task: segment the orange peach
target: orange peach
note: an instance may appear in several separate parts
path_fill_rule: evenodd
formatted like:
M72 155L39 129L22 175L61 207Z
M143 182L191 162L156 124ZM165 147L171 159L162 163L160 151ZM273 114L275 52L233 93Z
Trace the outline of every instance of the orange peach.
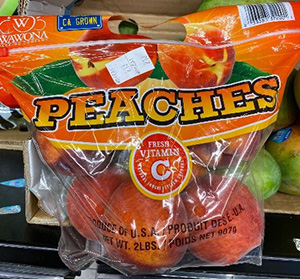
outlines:
M149 198L144 195L136 188L132 182L128 182L119 187L112 196L109 202L110 206L104 211L103 220L106 224L116 224L115 232L104 232L107 238L113 238L113 241L104 243L107 254L116 264L116 266L124 272L133 273L154 273L166 271L177 264L183 257L187 248L187 243L189 236L187 231L182 231L180 225L188 222L185 207L179 195L165 200L156 200Z
M235 51L223 32L218 28L210 25L200 24L194 25L187 25L187 35L184 42L195 44L195 47L190 46L162 44L158 46L158 54L159 60L163 69L169 78L180 88L193 88L212 87L226 83L230 78L233 68L235 60ZM210 49L206 47L215 47ZM223 47L222 45L227 45Z
M114 166L112 166L95 176L78 176L73 182L68 191L66 200L67 212L71 223L81 235L88 239L98 241L102 241L100 230L98 226L101 224L101 217L104 211L113 192L123 183L130 180L130 174L121 168Z
M189 251L194 255L200 259L211 264L224 265L232 264L237 262L248 253L260 245L262 241L264 226L263 211L258 201L246 186L237 179L216 174L210 174L189 184L181 196L185 204L188 215L190 221L199 225L189 234L195 241L189 245Z

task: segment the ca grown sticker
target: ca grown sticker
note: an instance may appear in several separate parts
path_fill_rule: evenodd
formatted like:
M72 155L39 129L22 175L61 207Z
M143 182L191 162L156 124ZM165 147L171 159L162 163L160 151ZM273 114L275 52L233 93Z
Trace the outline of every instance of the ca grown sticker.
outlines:
M188 151L180 141L168 134L160 132L155 132L147 135L141 139L140 143L131 154L130 161L130 173L133 181L138 189L145 195L153 199L162 200L179 194L186 187L191 175L191 159Z

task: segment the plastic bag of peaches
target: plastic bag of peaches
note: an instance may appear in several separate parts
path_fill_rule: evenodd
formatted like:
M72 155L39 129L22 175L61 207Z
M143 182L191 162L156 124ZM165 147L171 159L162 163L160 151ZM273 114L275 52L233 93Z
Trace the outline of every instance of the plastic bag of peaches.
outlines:
M115 17L99 16L48 16L0 18L1 66L1 101L19 104L26 118L43 165L40 196L60 221L62 233L59 248L60 256L69 268L78 270L95 260L100 260L125 274L149 274L167 272L183 267L215 265L220 266L241 263L261 264L264 221L262 194L257 189L249 188L243 182L255 156L270 134L277 115L287 78L300 56L300 2L289 2L217 8L171 20L181 24L187 32L183 41L157 40L137 34L120 34L111 32L107 23Z

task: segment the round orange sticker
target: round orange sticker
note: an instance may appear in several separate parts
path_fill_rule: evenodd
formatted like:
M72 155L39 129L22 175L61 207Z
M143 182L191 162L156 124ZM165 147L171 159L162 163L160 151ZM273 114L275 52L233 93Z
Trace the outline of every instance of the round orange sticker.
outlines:
M156 132L146 135L140 142L140 143L131 154L130 161L130 172L132 179L139 190L148 197L159 200L169 198L179 194L185 187L191 175L191 159L188 151L180 141L165 133L160 132Z

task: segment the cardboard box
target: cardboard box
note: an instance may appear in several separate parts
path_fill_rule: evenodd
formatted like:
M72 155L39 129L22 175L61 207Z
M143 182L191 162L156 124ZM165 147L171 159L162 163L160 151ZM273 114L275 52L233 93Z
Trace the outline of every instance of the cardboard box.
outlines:
M59 0L61 1L54 0L50 0L46 1L42 0L22 0L20 1L19 2L19 11L18 11L20 15L34 15L49 14L66 15L70 14L71 9L73 8L75 4L78 0Z
M46 208L40 203L40 199L38 198L38 194L34 193L34 189L39 186L41 177L42 169L43 164L39 156L35 146L33 140L29 139L24 145L23 155L24 161L24 170L26 183L25 194L25 216L28 223L54 226L58 226L59 224L56 218L52 216Z
M81 5L73 7L72 14L115 14L122 15L128 18L135 20L140 26L153 25L166 21L171 18L195 12L201 3L201 0L192 0L188 1L178 0L167 1L155 0L151 1L107 0L98 1L92 0L85 0ZM28 223L48 225L58 225L58 221L53 217L49 216L41 206L37 197L29 190L36 181L39 175L41 162L38 157L32 141L28 141L24 150L24 160L27 185L26 190L26 219ZM300 197L278 193L265 202L265 212L271 213L292 214L300 214ZM143 34L156 38L163 38L167 39L173 37L178 33L178 29L172 27L167 25L162 25L152 31L142 27ZM33 2L46 3L46 1L38 0L32 1L20 0L20 8L22 12L30 13L28 4ZM47 1L52 5L56 1Z
M14 130L0 130L0 149L17 150L24 150L24 146L26 142L29 138L29 133L27 132L20 132L20 131L16 129Z
M21 132L16 129L14 130L0 130L0 149L10 150L23 151L24 169L24 173L26 182L25 195L25 213L26 219L28 223L48 225L58 225L56 218L52 217L40 208L42 207L37 204L39 204L38 199L30 190L31 186L39 182L40 175L42 162L39 157L28 132Z
M300 215L300 196L295 196L277 192L276 194L269 199L264 202L264 211L267 213L291 214L296 215Z

